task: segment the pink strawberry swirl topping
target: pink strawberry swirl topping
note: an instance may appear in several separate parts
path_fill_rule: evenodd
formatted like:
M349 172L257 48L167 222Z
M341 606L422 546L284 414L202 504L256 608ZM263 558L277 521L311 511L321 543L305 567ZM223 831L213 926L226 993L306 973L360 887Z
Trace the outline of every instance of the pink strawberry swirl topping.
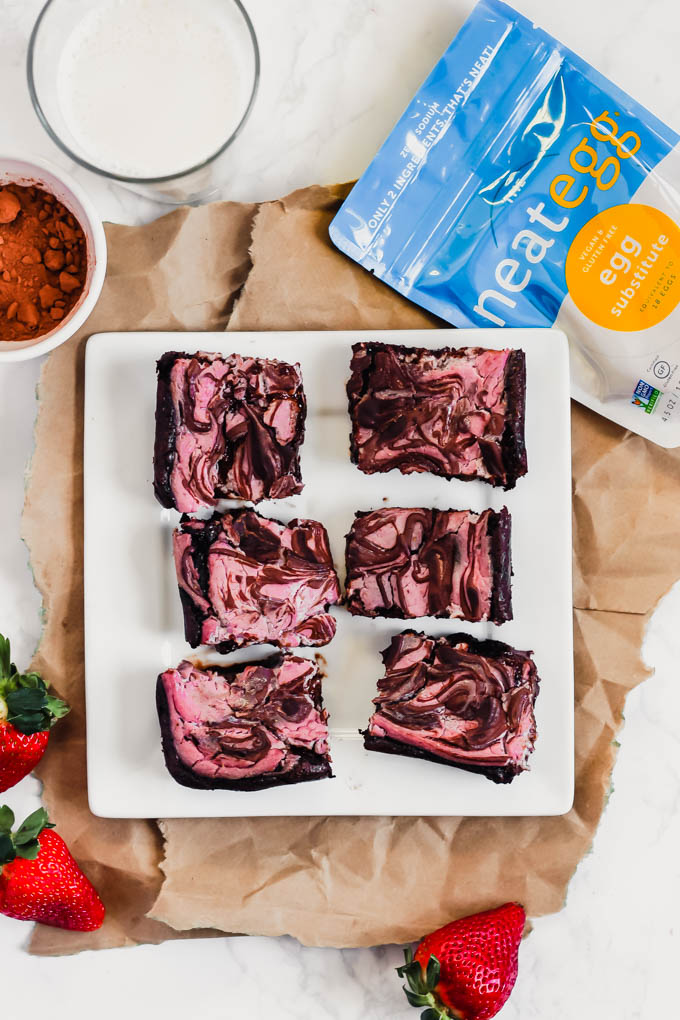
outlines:
M347 387L352 419L352 452L360 469L367 473L382 472L397 468L401 473L429 472L446 477L472 477L504 482L506 475L502 446L507 414L506 373L510 350L487 350L479 348L424 350L386 344L361 342L354 345L350 380Z
M303 436L306 405L299 366L271 359L260 359L233 354L224 356L200 352L193 357L181 357L174 362L170 375L170 388L176 424L174 458L170 481L176 508L183 512L194 512L202 507L214 506L220 497L258 501L264 498L282 498L302 491L298 450Z
M352 614L370 616L397 615L407 618L439 616L477 621L489 618L493 583L489 522L494 512L488 509L479 514L469 511L439 510L395 507L357 515L350 531L347 544L347 607Z
M526 770L536 737L534 703L538 692L539 680L534 662L528 652L520 652L498 642L498 655L475 655L465 642L451 643L445 638L434 639L412 632L405 632L395 637L384 655L385 675L379 682L376 710L369 721L369 735L389 738L421 749L453 762L477 766L512 766L517 773Z
M327 713L320 706L320 681L316 664L312 660L286 655L278 666L248 665L229 679L209 667L199 668L186 661L162 674L161 678L167 701L172 741L180 761L199 776L211 779L238 780L274 772L289 772L299 761L303 749L324 757L328 755Z
M228 512L210 522L188 521L174 536L174 551L178 582L202 614L201 643L212 645L230 644L235 647L255 643L271 643L283 647L326 645L335 634L335 620L327 608L340 600L339 584L333 565L327 533L318 521L294 520L288 525L263 517L251 510ZM196 545L202 531L211 528L211 537L206 559L207 584L201 582L197 565Z

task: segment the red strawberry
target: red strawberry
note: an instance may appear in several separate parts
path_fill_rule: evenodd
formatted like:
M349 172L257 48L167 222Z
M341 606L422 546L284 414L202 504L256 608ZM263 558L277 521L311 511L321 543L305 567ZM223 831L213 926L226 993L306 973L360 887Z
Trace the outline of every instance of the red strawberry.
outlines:
M406 976L409 986L404 991L411 1005L425 1007L421 1015L422 1020L441 1020L446 1017L461 1020L489 1020L496 1015L508 999L516 981L518 969L518 950L526 919L524 908L516 903L507 903L499 907L454 921L425 937L419 944L414 955L410 947L405 950L406 963L397 969L400 976Z
M0 814L0 912L11 917L78 931L92 931L102 926L105 909L95 889L77 865L63 840L53 829L45 810L41 808L28 817L16 832L10 831L15 819L13 813L7 806L1 806Z
M41 759L48 741L51 725L70 710L65 703L47 694L47 686L38 673L20 674L10 659L10 642L0 634L0 793L9 789L30 773Z

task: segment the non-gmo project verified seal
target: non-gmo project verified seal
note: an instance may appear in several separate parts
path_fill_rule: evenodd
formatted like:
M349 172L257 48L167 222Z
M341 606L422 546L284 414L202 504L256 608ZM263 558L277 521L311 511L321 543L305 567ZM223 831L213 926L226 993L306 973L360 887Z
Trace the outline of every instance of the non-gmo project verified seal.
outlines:
M640 380L637 385L631 401L635 405L642 407L647 414L651 414L661 394L659 390L642 380Z

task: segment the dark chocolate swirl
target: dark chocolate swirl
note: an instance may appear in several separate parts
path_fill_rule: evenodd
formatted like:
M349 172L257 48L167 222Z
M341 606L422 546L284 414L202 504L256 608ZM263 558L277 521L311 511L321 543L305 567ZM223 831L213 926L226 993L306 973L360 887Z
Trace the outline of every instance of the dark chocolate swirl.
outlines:
M395 637L383 654L386 675L379 681L374 711L365 735L366 746L370 749L415 755L482 772L497 782L507 782L527 768L536 737L534 706L539 687L539 678L530 652L518 651L501 642L476 640L463 634L434 638L408 631Z
M352 423L351 444L352 458L365 473L384 472L395 468L403 473L428 472L450 478L479 478L510 489L527 469L524 445L524 352L470 348L429 350L381 343L363 342L353 345L351 376L347 386Z
M192 355L169 352L159 360L154 462L156 494L162 503L187 513L215 505L219 498L257 500L286 497L302 490L299 449L304 435L306 404L299 367L271 359L261 359L233 354L226 356L202 352Z
M331 775L328 742L327 713L323 708L318 667L312 660L284 655L264 662L232 667L198 667L187 661L161 674L158 683L158 701L166 762L174 777L186 785L202 787L261 788L283 782L303 781Z
M335 620L327 610L340 599L339 585L333 565L327 533L319 521L293 520L288 525L259 515L253 510L232 510L207 520L183 519L173 538L177 577L185 613L185 635L191 645L208 644L226 652L240 646L257 643L269 643L285 647L324 645L331 640L335 632Z
M391 507L358 514L347 537L346 552L347 575L345 604L353 615L394 616L402 618L443 617L476 621L487 619L501 622L511 617L510 593L509 515L506 509L497 513L489 509L482 512ZM508 555L499 555L497 535L499 530ZM507 598L499 609L497 594L501 589ZM507 529L497 529L498 522L507 520Z

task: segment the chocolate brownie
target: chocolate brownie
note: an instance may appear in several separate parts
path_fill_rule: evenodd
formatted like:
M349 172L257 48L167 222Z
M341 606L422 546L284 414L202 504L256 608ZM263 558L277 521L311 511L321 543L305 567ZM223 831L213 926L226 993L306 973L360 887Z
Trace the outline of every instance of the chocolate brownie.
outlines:
M528 762L537 736L534 709L540 681L531 652L517 650L502 642L476 639L462 633L434 638L410 630L393 637L390 647L382 653L386 675L379 681L376 708L363 735L365 747L370 750L425 759L482 774L496 783L508 783L529 768Z
M287 524L260 515L252 509L240 509L215 514L207 520L183 517L173 537L175 565L184 614L185 635L192 648L202 644L214 646L223 653L245 645L267 643L285 647L326 645L334 636L336 623L328 608L340 600L339 583L334 569L326 529L317 521L296 519Z
M505 507L499 513L489 509L481 512L416 508L387 507L372 511L357 513L346 542L346 606L353 615L407 618L430 617L462 619L473 622L484 620L501 623L512 618L511 585L510 514Z
M319 669L313 660L282 653L259 662L243 663L226 667L210 665L202 668L184 660L176 669L168 669L157 678L156 697L166 766L175 780L182 785L199 789L253 790L332 777L328 743L327 713L323 707Z
M364 473L385 472L395 468L403 473L428 472L448 478L479 479L510 490L527 470L524 430L526 375L524 351L518 350L489 350L481 348L416 348L371 341L354 343L350 377L347 388L352 426L350 445L352 459Z
M220 497L256 501L287 497L302 491L299 451L304 435L306 404L299 366L279 361L232 354L224 356L202 352L193 355L169 351L157 362L157 394L154 460L154 492L162 506L189 513L215 505Z

